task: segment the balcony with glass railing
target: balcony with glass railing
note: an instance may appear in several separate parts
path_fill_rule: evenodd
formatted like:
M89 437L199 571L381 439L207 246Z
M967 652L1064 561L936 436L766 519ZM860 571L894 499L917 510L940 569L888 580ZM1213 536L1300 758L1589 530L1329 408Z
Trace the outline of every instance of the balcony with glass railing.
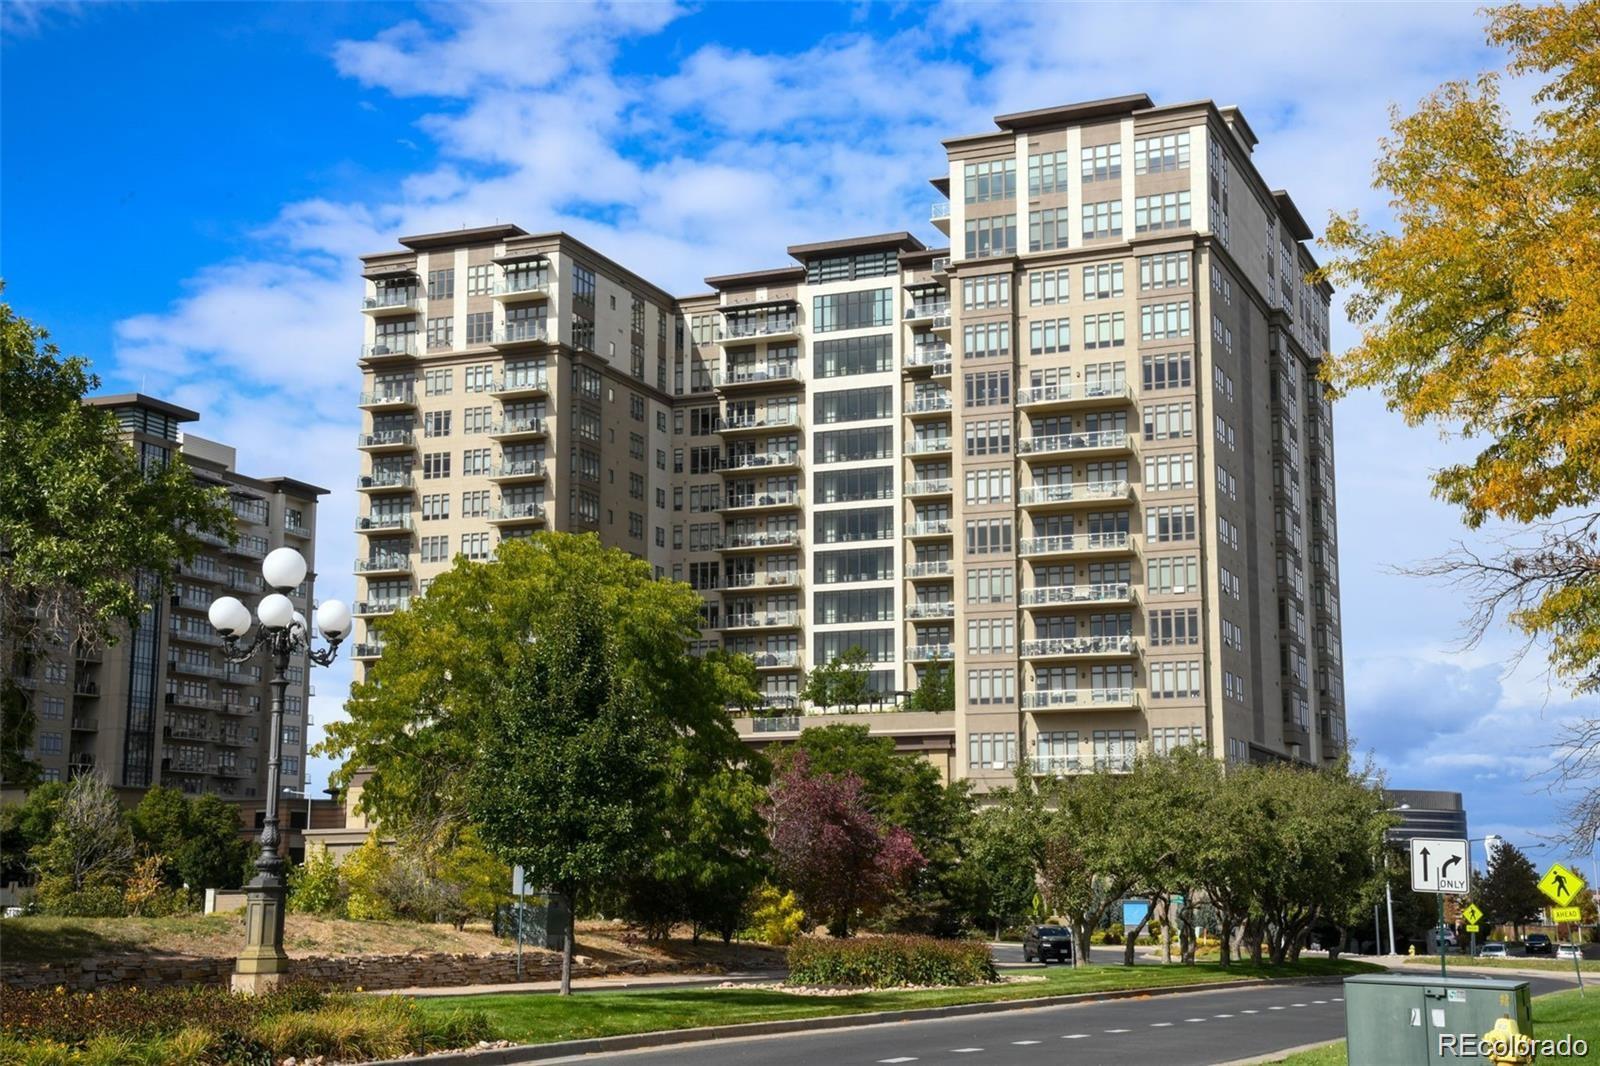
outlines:
M948 643L930 643L907 646L905 658L910 661L935 661L952 659L954 652L953 644Z
M952 446L950 436L919 436L910 438L905 444L905 453L909 455L928 455L950 453Z
M800 530L778 530L776 531L730 531L727 535L723 550L753 550L798 547L802 540Z
M357 490L370 493L411 490L415 488L415 480L413 472L409 470L380 470L358 477Z
M514 461L503 461L492 466L488 475L491 481L506 483L510 482L542 480L546 477L545 461L541 460L516 460Z
M1132 586L1126 582L1042 586L1022 589L1020 593L1020 603L1024 606L1040 608L1114 603L1121 604L1134 602L1136 597Z
M362 311L368 315L377 316L415 314L421 311L423 305L417 291L412 288L391 288L379 287L374 295L364 297L362 303Z
M395 597L362 601L357 601L352 608L352 613L359 617L371 617L391 614L397 611L409 609L410 596Z
M409 531L413 529L412 515L408 513L386 514L367 515L358 517L357 533L379 533L387 531Z
M1063 382L1058 384L1019 389L1017 395L1018 407L1039 409L1111 402L1133 402L1133 393L1131 387L1124 383L1076 382Z
M1129 433L1119 430L1103 430L1099 431L1025 436L1018 441L1018 452L1024 456L1035 457L1051 455L1129 452L1133 450L1133 438Z
M911 325L927 325L935 329L949 328L951 321L951 304L947 301L917 301L910 304L904 309L903 320Z
M951 267L951 256L941 256L931 259L930 268L935 274L941 274L948 273Z
M1089 710L1104 709L1130 709L1138 706L1136 690L1130 687L1108 687L1104 688L1075 688L1039 689L1023 693L1023 708L1030 710L1073 709Z
M723 434L734 434L753 431L785 429L798 429L802 422L797 410L762 414L749 414L729 415L719 421L718 431Z
M948 391L937 393L919 393L908 397L904 405L904 413L911 416L941 413L951 411L953 407L953 397Z
M495 283L493 296L504 303L511 303L549 298L554 293L554 286L548 271L509 271Z
M800 628L802 624L802 613L797 610L775 611L732 612L725 614L722 629L787 629Z
M1132 771L1135 758L1132 754L1091 756L1068 756L1064 755L1036 756L1027 761L1033 776L1067 776L1101 771L1116 773Z
M402 409L416 406L416 393L411 387L381 389L361 393L357 405L365 409Z
M551 336L546 322L542 320L507 323L495 329L490 341L491 345L497 348L513 347L518 345L552 343Z
M798 490L782 490L780 491L745 493L731 493L727 496L723 510L753 510L798 508L803 506L803 493Z
M489 522L496 524L544 523L545 519L544 505L542 501L531 503L515 503L503 504L493 510L489 516Z
M797 448L777 451L764 451L730 454L722 471L728 472L758 469L771 469L795 467L799 466L801 453Z
M1032 558L1065 555L1103 553L1126 553L1134 550L1133 540L1128 532L1105 532L1101 533L1066 534L1025 538L1019 542L1019 555Z
M361 575L402 575L411 573L412 567L409 556L400 554L382 554L355 560L354 573Z
M1125 635L1083 636L1055 637L1022 641L1021 652L1023 657L1033 659L1106 656L1113 657L1133 656L1138 654L1138 645L1133 637Z
M929 344L914 346L905 352L903 366L909 370L931 370L935 377L948 376L952 371L952 348L947 344Z
M416 334L409 333L402 335L379 338L370 344L363 344L361 351L361 358L372 361L413 358L417 355L418 350Z
M720 389L777 384L785 385L799 382L801 378L798 363L784 362L775 364L737 364L717 369L712 376L713 386Z
M905 536L910 537L942 536L951 534L953 527L953 519L946 517L916 519L908 522L905 527Z
M548 374L542 371L512 372L503 374L493 380L490 390L491 395L504 398L545 394L548 390Z
M546 420L542 416L504 419L491 425L489 435L492 439L505 440L524 438L530 439L545 436L547 432Z
M207 661L201 661L181 658L167 660L169 671L193 676L212 677L226 677L226 670Z
M1131 486L1127 480L1105 480L1088 482L1049 484L1037 484L1023 487L1019 492L1018 500L1021 506L1041 508L1051 506L1083 503L1128 502L1131 498Z
M409 450L415 447L415 434L413 429L386 429L358 435L358 449L371 452Z
M774 316L752 319L738 316L736 312L724 310L725 323L722 334L722 342L795 340L801 336L797 316Z
M949 478L928 478L908 481L904 483L903 490L904 495L908 497L918 497L952 495L953 491L953 480Z
M905 577L912 579L948 578L954 576L954 565L953 560L939 560L913 561L907 563L905 567Z
M911 619L946 619L953 618L955 613L955 605L953 601L923 601L907 604L907 617Z
M803 664L803 659L801 653L797 651L766 651L762 652L749 653L757 670L790 670L800 668Z
M384 647L383 642L359 642L354 645L351 654L353 659L360 661L366 661L379 658L382 654Z
M951 214L951 203L947 200L933 202L930 206L930 223L947 235L949 231Z

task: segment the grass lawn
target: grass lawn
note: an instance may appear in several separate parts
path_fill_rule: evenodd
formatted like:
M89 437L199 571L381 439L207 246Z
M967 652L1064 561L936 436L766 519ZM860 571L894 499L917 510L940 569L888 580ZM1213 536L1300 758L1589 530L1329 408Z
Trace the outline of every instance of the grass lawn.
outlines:
M1494 968L1548 970L1574 973L1574 963L1571 959L1560 960L1545 958L1514 957L1505 959L1461 958L1450 956L1447 963L1449 968ZM1438 956L1420 957L1404 960L1407 966L1421 965L1437 971L1438 967ZM1583 972L1600 972L1600 959L1586 959L1578 962Z
M1165 987L1222 980L1248 980L1262 977L1337 976L1382 970L1369 963L1308 959L1292 965L1256 968L1238 964L1225 971L1215 964L1131 967L1095 965L1080 970L1061 966L1006 972L1044 974L1047 981L943 990L866 992L842 997L807 997L771 990L736 988L665 989L609 992L586 991L564 999L550 994L492 994L480 996L427 998L417 1001L422 1011L446 1013L463 1008L485 1011L500 1038L527 1044L716 1025L818 1017L981 1002L1024 999L1073 993Z
M1538 1061L1546 1066L1592 1066L1596 1048L1600 1048L1600 1002L1593 991L1585 1000L1575 989L1533 998L1534 1037L1555 1040L1567 1034L1587 1042L1589 1053L1587 1057L1563 1056L1540 1057ZM1345 1042L1340 1042L1277 1060L1286 1066L1346 1066Z

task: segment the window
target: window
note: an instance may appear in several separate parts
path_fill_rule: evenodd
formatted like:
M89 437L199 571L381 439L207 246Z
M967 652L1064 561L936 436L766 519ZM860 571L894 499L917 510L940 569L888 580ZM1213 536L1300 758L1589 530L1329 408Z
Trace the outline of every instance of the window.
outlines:
M1149 614L1149 644L1156 647L1200 644L1199 617L1198 607L1153 610Z
M644 398L636 394L630 394L629 398L630 416L634 421L645 422L646 412L646 407Z
M813 396L814 419L817 424L829 424L887 418L894 414L890 386L818 393Z
M1195 455L1191 452L1162 455L1149 455L1144 458L1144 489L1148 492L1160 492L1193 489L1195 485Z
M485 533L472 533L461 535L461 552L470 560L479 561L489 559L489 535Z
M880 548L868 548L814 553L814 579L819 584L834 584L867 581L888 580L895 577L893 547Z
M1012 498L1013 470L1009 467L968 470L965 474L965 499L968 504L985 504L1009 502Z
M1067 267L1054 270L1034 271L1028 275L1031 307L1065 302L1069 297L1069 278L1070 272Z
M1193 384L1192 375L1192 358L1190 352L1177 352L1142 356L1143 387L1146 391L1176 388L1191 388Z
M1070 213L1066 207L1035 210L1029 213L1029 251L1039 251L1067 247L1069 240Z
M571 318L572 343L573 347L588 351L594 351L595 333L595 327L593 319L574 311Z
M1196 538L1195 504L1176 505L1146 508L1146 543L1157 543L1191 541Z
M421 497L421 517L423 521L444 520L450 518L450 498L448 494L426 494Z
M995 274L962 279L962 305L964 310L978 310L1009 307L1010 302L1011 276L1004 274Z
M463 412L463 435L481 435L491 431L493 423L493 408L489 406L466 408ZM524 418L542 417L542 404L535 408L523 411L518 414L512 414L510 409L506 412L509 420Z
M1188 288L1190 281L1190 257L1188 253L1169 253L1158 255L1139 257L1140 291L1177 287Z
M442 395L451 393L453 386L453 369L430 369L424 372L425 390L426 395Z
M966 603L973 604L1011 603L1015 597L1014 572L1010 566L989 568L969 568L966 572Z
M1187 699L1198 698L1201 693L1201 674L1199 661L1158 661L1150 663L1148 669L1151 699Z
M1198 592L1198 561L1196 556L1169 556L1152 558L1147 563L1146 584L1148 593L1154 595L1186 595Z
M963 170L965 203L978 203L1009 200L1014 200L1016 195L1016 159L1007 159L966 163Z
M1190 164L1190 133L1186 131L1137 139L1134 143L1134 158L1135 174L1140 175L1187 169Z
M1086 182L1119 178L1122 172L1122 147L1119 142L1105 145L1081 147L1082 180Z
M1016 694L1016 672L1014 667L999 668L976 668L967 670L967 701L969 705L1015 704Z
M464 390L469 393L478 393L490 391L493 387L493 367L487 364L466 367L464 371Z
M464 450L463 456L462 472L464 476L486 476L490 473L491 457L491 449L487 448Z
M467 275L467 295L490 295L493 291L494 284L493 263L469 265Z
M895 253L891 251L878 251L847 256L829 257L807 261L807 281L811 284L879 277L894 276L898 271L898 263Z
M966 552L968 556L987 554L1009 554L1012 549L1012 538L1013 526L1011 518L969 519L965 522Z
M573 293L575 298L593 303L596 290L596 277L593 269L580 264L574 264L573 271Z
M820 432L815 435L815 460L820 463L845 462L862 460L892 458L893 454L893 428L888 426Z
M883 288L813 296L812 329L818 333L889 325L892 321L891 289Z
M469 345L480 345L489 343L492 337L493 311L467 313L466 319L467 332L466 340Z
M970 456L1011 454L1012 421L1007 418L978 421L970 421L965 424L965 455Z
M1194 432L1192 400L1170 403L1145 405L1143 413L1143 440L1148 441L1164 440L1193 437Z
M424 479L431 479L446 478L450 476L451 464L451 453L447 452L424 453L423 460L423 473Z
M1069 172L1068 153L1063 151L1029 155L1028 166L1028 190L1030 196L1038 196L1044 193L1059 192L1068 192Z
M820 624L885 621L894 620L894 590L889 588L864 589L818 592L814 595L816 622Z
M449 316L431 318L427 319L426 344L431 349L448 348L452 346L454 318Z
M1085 349L1095 349L1125 346L1125 312L1118 311L1084 316L1084 335L1083 342Z
M1006 321L968 324L963 326L963 349L962 354L964 359L1008 355L1010 351L1010 323Z
M965 405L969 407L996 405L1009 405L1011 401L1011 374L1009 370L968 373L964 375Z
M1120 236L1122 232L1122 202L1118 200L1082 204L1082 234L1085 239L1089 239Z
M813 342L814 376L820 379L886 371L893 369L892 336L888 334Z
M1015 618L969 619L967 623L967 653L976 655L1006 654L1015 652Z
M429 300L454 299L454 268L447 268L440 270L430 270L428 274L427 296Z
M1120 297L1124 295L1124 266L1120 262L1086 266L1082 268L1082 297L1085 301Z
M489 513L490 490L475 490L462 492L462 517L468 518L477 517L486 517Z
M969 769L1009 769L1015 766L1017 761L1016 732L985 732L981 733L969 733Z
M1064 318L1034 321L1029 324L1031 354L1046 354L1066 351L1070 350L1070 318Z
M442 437L450 435L452 414L448 411L432 411L424 414L424 436L429 437Z
M439 563L449 561L449 539L447 535L426 536L420 539L420 549L421 561L425 563Z
M1012 214L967 220L964 229L966 259L1015 254L1016 249L1016 216Z
M817 542L821 544L891 539L896 535L895 512L893 508L872 508L867 509L823 512L816 514L814 519Z
M1144 305L1140 308L1141 318L1141 340L1148 341L1191 336L1191 306L1188 300Z
M869 468L832 472L816 472L814 480L816 503L852 502L893 498L893 471L888 467Z

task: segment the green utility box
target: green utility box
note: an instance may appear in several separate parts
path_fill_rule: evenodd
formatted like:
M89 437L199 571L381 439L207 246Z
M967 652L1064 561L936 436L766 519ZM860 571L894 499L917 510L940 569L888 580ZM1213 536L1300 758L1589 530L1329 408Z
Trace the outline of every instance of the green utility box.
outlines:
M1344 982L1348 1061L1353 1066L1429 1066L1433 1064L1488 1064L1490 1060L1476 1051L1476 1039L1490 1032L1502 1016L1513 1020L1522 1035L1533 1035L1528 981L1477 977L1376 974L1348 977Z

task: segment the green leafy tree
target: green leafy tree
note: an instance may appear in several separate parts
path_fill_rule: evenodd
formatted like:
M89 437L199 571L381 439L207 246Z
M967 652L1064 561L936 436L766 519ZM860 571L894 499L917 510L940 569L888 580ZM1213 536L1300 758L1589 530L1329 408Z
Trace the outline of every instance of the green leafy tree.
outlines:
M852 645L822 665L817 666L811 670L799 694L801 699L826 711L835 708L856 708L869 701L871 692L868 674L869 660L866 651L860 647Z
M68 786L47 840L35 849L34 861L39 875L36 897L46 911L61 914L111 915L121 914L123 889L133 869L136 852L123 810L113 790L97 772L76 777Z
M379 839L377 832L373 830L361 846L346 856L339 869L339 876L346 890L345 913L350 919L378 921L390 920L397 917L392 895L398 858Z
M100 383L81 358L62 358L45 331L0 305L0 464L0 752L0 780L15 788L35 783L38 768L21 754L31 742L35 721L28 698L12 679L38 650L60 641L96 643L115 639L125 625L135 622L179 564L201 548L195 530L232 537L234 522L223 490L203 487L181 462L144 468L122 440L113 414L82 402Z
M1073 931L1075 967L1091 964L1091 935L1118 902L1139 882L1139 871L1131 867L1119 851L1124 834L1134 830L1126 820L1135 817L1128 790L1122 788L1123 781L1105 771L1073 776L1052 782L1047 796L1055 806L1046 824L1041 889L1051 912L1065 916Z
M1490 924L1510 924L1519 939L1524 926L1539 919L1548 901L1538 887L1540 876L1533 864L1521 850L1508 843L1502 843L1498 848L1483 877L1476 881L1471 898L1483 909Z
M799 906L794 892L781 890L765 882L756 890L751 901L751 920L750 935L764 943L785 947L799 937L805 928L806 916Z
M744 715L757 714L763 705L755 661L747 654L714 649L704 656L705 667L713 674L715 686L725 694L725 706Z
M955 703L954 670L944 664L933 664L923 671L917 688L906 705L909 710L935 712L953 711Z
M347 891L341 878L338 866L326 847L314 846L309 849L304 862L289 869L287 906L289 911L342 917L345 913Z
M964 832L961 847L962 859L952 883L965 913L978 928L992 931L998 940L1005 928L1025 922L1033 913L1037 890L1032 862L1025 845L1011 830L1011 821L1003 809L988 807L975 811Z
M61 782L49 782L33 788L21 802L0 807L0 869L6 882L20 882L32 877L31 852L48 840L68 785Z
M241 884L241 874L252 853L249 841L241 834L236 806L212 795L191 799L176 789L158 785L148 790L128 816L134 840L146 854L163 857L162 871L170 888L188 885L191 889L236 888Z

